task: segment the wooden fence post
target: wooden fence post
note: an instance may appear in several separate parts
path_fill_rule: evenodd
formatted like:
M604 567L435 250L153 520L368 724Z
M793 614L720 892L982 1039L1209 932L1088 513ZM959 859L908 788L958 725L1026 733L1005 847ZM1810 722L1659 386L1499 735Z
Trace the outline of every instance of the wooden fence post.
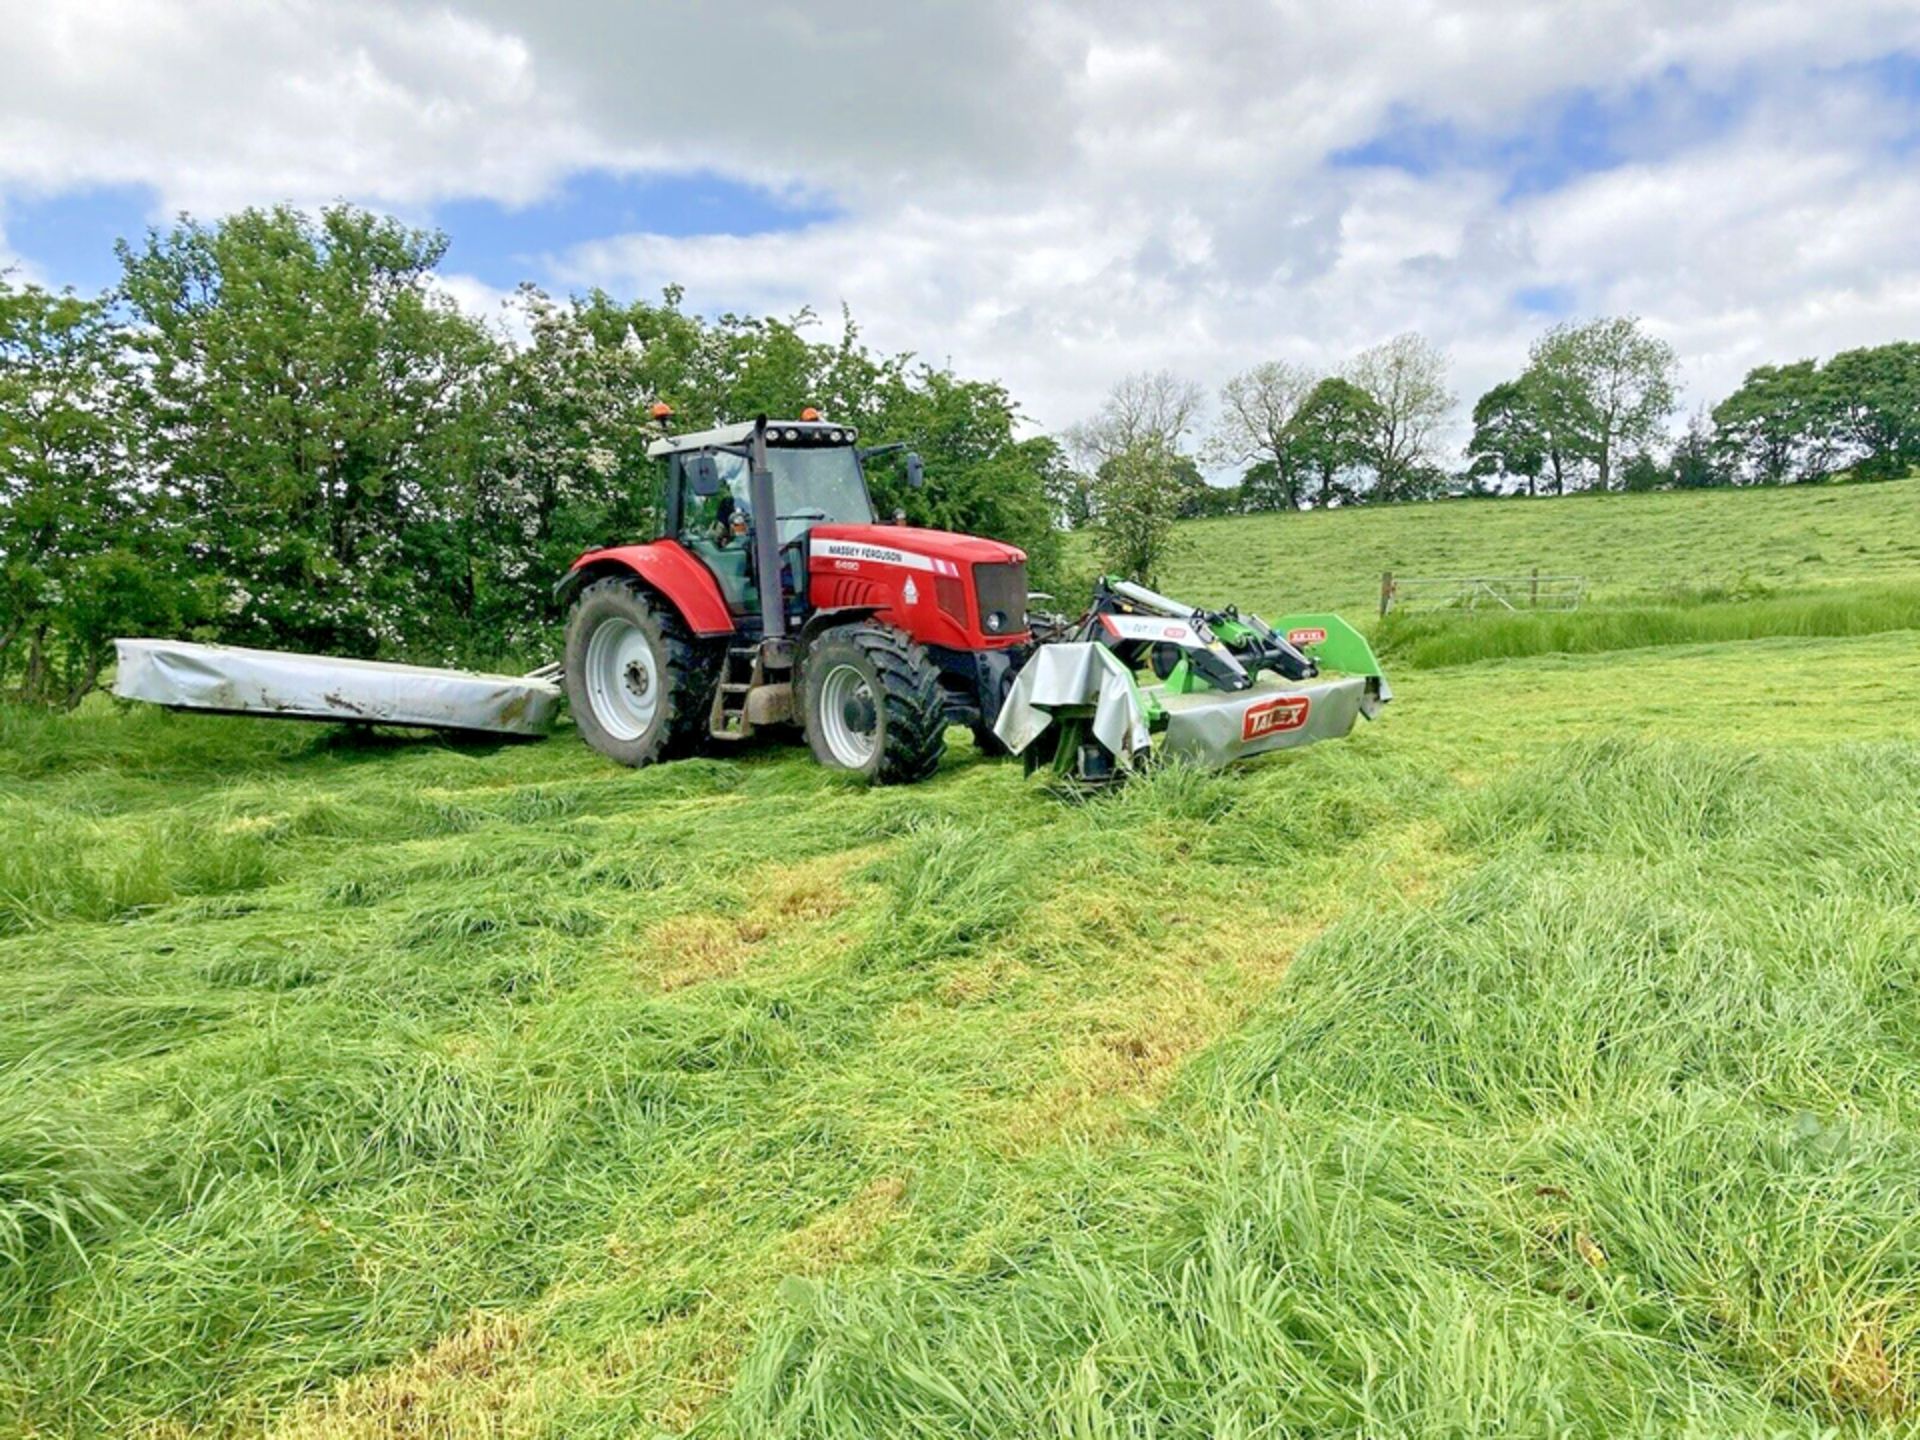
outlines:
M1379 606L1380 616L1386 616L1391 608L1395 592L1392 571L1383 571L1381 579L1381 586Z
M1536 565L1531 572L1530 597L1530 608L1537 609L1539 600L1539 569Z

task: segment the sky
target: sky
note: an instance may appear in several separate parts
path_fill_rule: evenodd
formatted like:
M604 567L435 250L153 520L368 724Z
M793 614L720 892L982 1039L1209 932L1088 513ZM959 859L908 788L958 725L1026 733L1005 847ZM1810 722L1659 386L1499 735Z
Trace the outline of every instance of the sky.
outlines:
M818 312L826 339L849 306L868 343L1006 382L1036 429L1058 429L1088 414L1123 373L1167 367L1214 390L1238 369L1272 358L1332 369L1363 347L1417 329L1446 350L1462 413L1482 389L1519 371L1532 338L1554 321L1629 312L1677 348L1687 407L1713 403L1752 366L1920 333L1920 0L1589 0L1568 4L1472 0L1234 0L1188 5L1128 0L813 1L455 0L0 0L0 266L36 282L95 290L115 279L112 242L185 211L206 219L252 204L352 201L443 228L450 241L441 279L460 303L493 318L516 282L648 296L676 283L699 311Z

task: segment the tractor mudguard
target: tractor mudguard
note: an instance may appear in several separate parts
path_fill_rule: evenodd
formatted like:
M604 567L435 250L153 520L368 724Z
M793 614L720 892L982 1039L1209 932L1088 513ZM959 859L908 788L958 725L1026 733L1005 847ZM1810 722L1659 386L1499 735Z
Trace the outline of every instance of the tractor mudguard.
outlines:
M807 617L800 630L797 639L799 649L804 650L823 631L836 626L868 620L887 607L882 604L864 604L824 608L815 611Z
M588 552L579 557L555 591L556 603L566 607L584 585L610 574L632 573L665 598L697 636L732 635L737 628L718 583L706 566L675 542L664 540L641 545L617 547Z

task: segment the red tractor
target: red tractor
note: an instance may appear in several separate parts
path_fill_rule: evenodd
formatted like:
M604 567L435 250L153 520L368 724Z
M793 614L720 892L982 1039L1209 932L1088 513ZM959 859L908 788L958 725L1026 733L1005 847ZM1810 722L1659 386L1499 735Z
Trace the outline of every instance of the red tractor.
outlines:
M648 449L663 465L663 533L646 543L595 550L578 557L556 594L568 611L564 667L567 701L587 743L620 763L637 766L690 751L708 741L739 741L763 727L800 725L820 762L882 783L918 781L936 770L949 724L968 724L985 747L1015 671L1029 652L1025 553L996 541L877 520L864 465L880 449L858 449L855 432L808 411L798 421L757 420L659 440ZM907 455L908 484L921 482L919 457Z

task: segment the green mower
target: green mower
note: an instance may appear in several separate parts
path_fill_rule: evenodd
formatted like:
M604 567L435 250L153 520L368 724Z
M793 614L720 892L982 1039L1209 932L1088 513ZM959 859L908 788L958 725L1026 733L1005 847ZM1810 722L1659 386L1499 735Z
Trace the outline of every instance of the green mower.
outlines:
M1365 637L1336 615L1320 613L1291 614L1274 625L1231 607L1210 611L1190 606L1130 581L1109 577L1098 582L1091 607L1075 621L1034 619L1036 648L1015 678L994 728L995 736L1033 772L1046 771L1083 787L1109 786L1145 763L1164 758L1214 765L1348 735L1358 717L1374 718L1393 694Z

